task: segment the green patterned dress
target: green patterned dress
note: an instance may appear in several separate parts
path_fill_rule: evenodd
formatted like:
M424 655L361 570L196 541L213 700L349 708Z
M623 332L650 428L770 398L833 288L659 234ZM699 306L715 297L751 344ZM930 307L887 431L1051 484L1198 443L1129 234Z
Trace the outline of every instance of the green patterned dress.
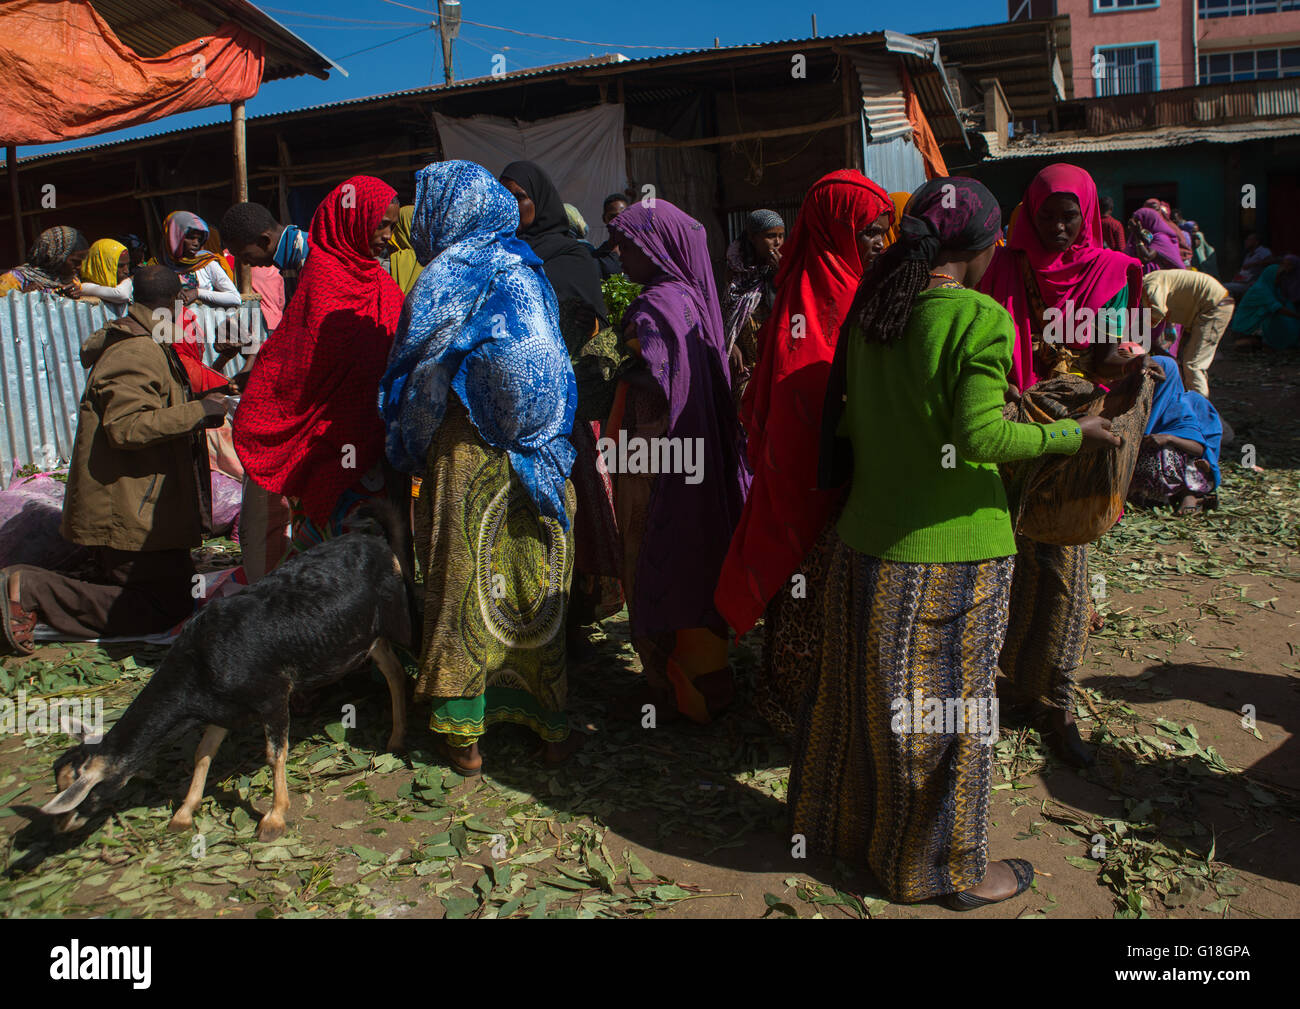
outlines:
M542 516L510 467L506 452L490 447L478 433L460 401L453 396L429 451L427 471L416 507L416 542L425 576L424 644L416 690L417 699L434 702L430 726L455 746L470 745L494 722L513 722L531 727L544 741L557 742L567 738L564 625L573 569L573 539L555 520ZM571 530L575 505L572 484L565 484Z

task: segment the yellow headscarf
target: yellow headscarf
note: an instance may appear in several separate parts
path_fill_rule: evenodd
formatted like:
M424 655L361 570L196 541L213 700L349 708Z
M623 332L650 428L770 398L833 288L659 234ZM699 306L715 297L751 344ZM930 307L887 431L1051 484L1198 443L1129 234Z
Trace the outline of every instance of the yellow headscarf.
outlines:
M83 281L107 287L116 287L118 283L117 274L120 256L128 250L123 244L112 239L99 239L92 244L81 267L80 274Z
M894 206L894 210L891 226L886 236L888 244L892 245L900 237L901 219L905 207L911 197L911 193L899 192L889 193Z
M411 232L415 207L410 205L400 207L399 219L390 239L391 251L389 261L389 272L404 294L409 293L423 269L417 258L412 245Z

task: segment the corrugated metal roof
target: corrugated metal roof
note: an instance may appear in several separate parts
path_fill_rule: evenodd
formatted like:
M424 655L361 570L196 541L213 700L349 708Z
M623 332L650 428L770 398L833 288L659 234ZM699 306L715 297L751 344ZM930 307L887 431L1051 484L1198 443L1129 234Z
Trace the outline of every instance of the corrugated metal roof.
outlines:
M266 45L266 65L263 81L270 81L310 74L325 80L331 68L341 69L315 48L246 0L206 0L182 3L177 0L93 0L93 6L122 41L144 58L157 57L181 44L208 35L223 22L231 22L262 39Z
M1045 157L1073 154L1133 150L1147 150L1183 146L1196 143L1233 143L1300 135L1300 115L1272 120L1207 126L1171 126L1158 129L1101 135L1077 132L1050 134L1022 138L1005 147L998 147L998 138L992 133L983 133L989 147L989 160L1003 160L1012 158Z
M77 422L78 405L87 375L80 362L80 348L86 339L121 312L101 303L73 300L47 292L23 294L13 292L0 298L0 486L7 486L14 467L35 463L46 469L70 458ZM214 361L212 338L221 322L238 314L241 332L260 341L265 335L259 300L245 301L238 313L195 303L193 307L205 339L204 358L209 365ZM233 376L237 365L228 363L226 373Z
M851 58L859 79L869 141L880 141L899 136L911 137L912 127L906 113L906 102L898 72L896 58L854 53Z
M987 52L1005 54L1012 39L1034 40L1049 32L1065 31L1068 44L1068 16L1047 20L1014 22L925 32L913 37L885 30L870 32L787 39L699 49L631 59L617 52L592 58L453 82L325 103L251 117L248 122L268 120L359 105L443 94L523 80L570 74L576 69L586 69L585 77L594 78L631 69L680 61L697 62L700 55L715 54L722 57L802 46L837 48L847 44L888 41L890 48L929 62L928 39L937 39L941 47L961 46L963 51L971 46L970 40L997 33L986 41ZM115 142L20 158L19 165L44 159L55 158L176 134L228 128L223 124L170 131ZM1035 79L1046 77L1050 82L1050 68L1045 61L1044 68L1033 75ZM133 5L160 0L110 0L114 2ZM1010 101L1012 92L1004 86ZM243 0L223 0L232 4ZM1068 46L1064 55L1068 62Z

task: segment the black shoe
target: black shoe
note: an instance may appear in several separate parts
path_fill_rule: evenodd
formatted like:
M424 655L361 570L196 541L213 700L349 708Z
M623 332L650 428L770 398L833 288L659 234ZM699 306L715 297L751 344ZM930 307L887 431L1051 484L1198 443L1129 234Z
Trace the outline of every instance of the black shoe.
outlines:
M1025 892L1032 884L1035 874L1031 863L1023 859L1013 858L1002 860L1012 869L1017 881L1017 889L1005 898L986 898L972 894L968 891L958 891L947 896L946 903L950 909L958 911L967 911L1008 900Z

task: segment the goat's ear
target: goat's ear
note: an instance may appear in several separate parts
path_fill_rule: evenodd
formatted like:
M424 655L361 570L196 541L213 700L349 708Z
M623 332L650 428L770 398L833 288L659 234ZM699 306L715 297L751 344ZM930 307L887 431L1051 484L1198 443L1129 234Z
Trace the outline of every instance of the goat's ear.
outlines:
M66 789L58 794L41 808L42 812L49 815L57 815L66 813L75 809L84 801L91 791L106 776L103 761L93 760L86 767L81 775Z

